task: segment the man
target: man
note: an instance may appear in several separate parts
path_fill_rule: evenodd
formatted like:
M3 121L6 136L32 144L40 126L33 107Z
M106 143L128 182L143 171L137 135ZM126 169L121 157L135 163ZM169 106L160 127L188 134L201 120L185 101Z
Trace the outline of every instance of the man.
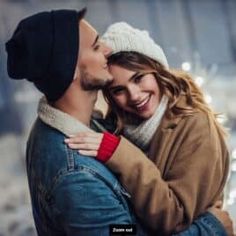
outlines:
M102 164L91 158L84 157L77 152L68 148L64 141L66 135L89 129L92 113L97 96L97 91L112 79L107 66L107 58L112 50L101 42L95 29L83 19L86 10L78 12L70 10L58 10L56 11L39 13L21 21L13 35L12 39L7 43L6 47L8 54L8 70L9 76L15 79L21 79L25 78L33 83L47 97L40 102L39 110L41 117L37 119L32 129L27 146L27 170L33 213L38 235L60 235L104 236L109 235L109 224L136 224L135 216L130 209L127 202L128 193L122 188L114 175ZM205 224L204 220L198 220L185 235L204 235L199 232L213 232L214 228L211 223ZM139 227L137 235L145 235ZM222 236L225 233L222 227Z

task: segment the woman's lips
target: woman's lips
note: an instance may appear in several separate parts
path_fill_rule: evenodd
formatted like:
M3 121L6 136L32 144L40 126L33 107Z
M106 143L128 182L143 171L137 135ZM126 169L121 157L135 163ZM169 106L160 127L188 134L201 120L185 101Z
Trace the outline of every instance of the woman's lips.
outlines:
M140 102L135 104L134 106L133 104L133 109L134 107L137 111L141 111L145 109L146 109L147 106L150 100L151 96L152 95L148 95L147 97Z

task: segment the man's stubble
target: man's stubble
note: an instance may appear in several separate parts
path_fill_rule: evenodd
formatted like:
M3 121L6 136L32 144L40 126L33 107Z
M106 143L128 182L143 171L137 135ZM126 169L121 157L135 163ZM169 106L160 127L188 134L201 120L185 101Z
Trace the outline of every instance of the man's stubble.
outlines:
M86 91L96 91L102 89L112 81L108 78L102 78L96 77L92 75L88 72L86 68L81 68L80 71L80 84L82 89Z

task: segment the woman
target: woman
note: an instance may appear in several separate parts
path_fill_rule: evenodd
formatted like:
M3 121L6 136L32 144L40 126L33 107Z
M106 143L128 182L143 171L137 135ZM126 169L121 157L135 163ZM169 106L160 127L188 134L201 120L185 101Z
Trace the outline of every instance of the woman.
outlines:
M72 148L79 149L80 153L85 155L94 156L101 161L117 175L124 186L131 196L130 200L138 216L144 224L161 235L168 235L174 232L179 232L192 223L195 218L207 210L207 208L222 200L223 192L228 173L229 157L224 138L224 130L217 121L215 115L204 100L202 93L189 76L183 72L170 70L165 56L162 50L149 36L146 32L135 29L124 23L117 23L109 27L104 36L105 42L112 47L114 53L109 60L110 71L115 80L103 91L110 107L107 117L115 122L116 134L124 136L117 137L108 133L82 133L65 141ZM127 140L128 139L142 149L142 152Z

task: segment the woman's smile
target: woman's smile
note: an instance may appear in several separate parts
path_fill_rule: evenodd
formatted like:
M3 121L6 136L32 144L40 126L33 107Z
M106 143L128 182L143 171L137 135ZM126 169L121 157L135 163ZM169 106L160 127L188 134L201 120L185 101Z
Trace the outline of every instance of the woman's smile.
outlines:
M149 102L151 98L151 95L146 96L145 98L138 102L134 104L131 104L131 108L132 107L138 111L140 112L144 111L148 109Z
M114 100L118 105L121 108L126 111L134 114L144 119L149 119L154 113L159 104L160 98L160 92L158 84L154 75L150 73L145 74L141 74L134 71L129 70L113 64L110 68L110 71L114 78L114 79L109 89Z

